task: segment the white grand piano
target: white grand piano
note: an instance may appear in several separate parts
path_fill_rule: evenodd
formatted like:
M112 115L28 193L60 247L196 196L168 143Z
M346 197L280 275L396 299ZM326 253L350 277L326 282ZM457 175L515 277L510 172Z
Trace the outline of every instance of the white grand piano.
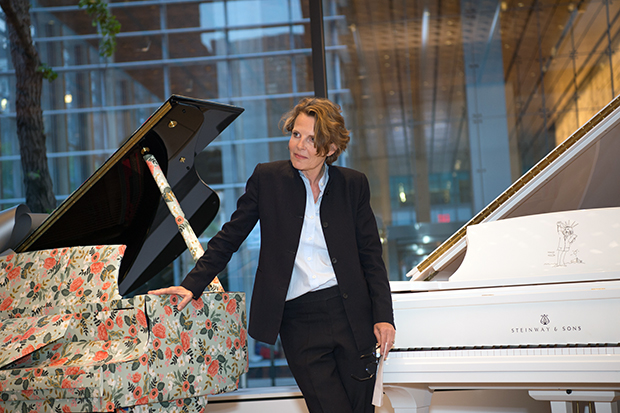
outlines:
M397 332L395 346L383 366L384 391L396 412L428 412L434 391L465 389L525 389L534 400L550 401L552 413L574 413L574 402L586 402L595 413L616 412L620 393L620 216L620 99L616 98L450 238L408 274L412 281L391 282Z

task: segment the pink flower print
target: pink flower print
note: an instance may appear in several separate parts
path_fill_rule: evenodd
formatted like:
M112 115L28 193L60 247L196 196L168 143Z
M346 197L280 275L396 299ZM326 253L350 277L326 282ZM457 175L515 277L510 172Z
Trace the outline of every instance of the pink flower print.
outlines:
M8 297L4 299L0 305L0 311L4 311L10 308L11 305L13 301L13 298L9 297Z
M74 279L71 284L69 289L71 292L75 292L77 289L81 287L84 281L81 277L77 277L79 278Z
M98 336L99 340L106 341L108 340L108 335L107 330L104 324L100 324L97 328L98 332Z
M170 348L168 347L167 347L164 352L165 358L169 360L172 358L172 352Z
M190 347L190 338L188 333L186 332L182 332L180 335L183 351L187 351Z
M30 344L23 349L22 350L22 356L24 356L34 351L35 349L33 345Z
M139 360L142 365L146 365L148 361L148 356L145 354L144 354L139 357Z
M95 354L94 358L93 356L93 361L100 361L105 359L108 357L108 353L105 351L97 351Z
M43 265L46 270L48 270L52 268L56 265L56 261L55 259L50 257L51 258L46 258Z
M101 272L104 266L104 263L100 262L94 262L90 267L90 269L93 274L97 274Z
M20 274L21 273L21 269L20 267L16 267L9 271L7 276L9 280L13 280L17 278Z
M236 300L233 299L229 301L226 307L226 311L230 314L233 314L236 310Z
M218 360L213 360L209 366L207 371L210 376L214 377L218 373L219 369L219 364Z
M204 306L203 300L200 296L197 300L192 300L191 302L195 309L196 308L198 310L203 308Z
M167 316L171 316L172 315L172 311L171 307L166 305L165 307L164 305L164 310Z
M35 327L31 327L22 335L21 340L26 340L35 333L36 329Z
M159 323L155 325L154 325L152 331L153 329L153 334L157 337L161 338L165 338L166 336L166 330L163 324Z
M133 394L135 398L136 399L137 399L141 398L142 394L142 388L139 386L134 390Z
M78 367L68 367L65 371L65 375L71 376L72 375L76 375L80 373L80 368Z
M57 366L65 364L68 360L68 358L64 357L50 363L50 366Z
M137 372L128 378L134 383L138 383L141 379L142 378L140 373Z
M182 355L183 351L181 346L179 345L178 344L175 348L174 352L177 357L180 357Z
M147 326L147 322L145 313L142 310L138 309L136 314L136 318L139 324L144 328L148 327Z

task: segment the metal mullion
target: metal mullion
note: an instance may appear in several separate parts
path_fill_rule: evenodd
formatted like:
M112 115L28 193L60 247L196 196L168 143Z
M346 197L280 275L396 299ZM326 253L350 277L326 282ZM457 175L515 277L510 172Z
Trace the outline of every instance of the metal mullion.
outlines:
M312 61L314 84L314 88L315 96L328 98L326 74L325 53L323 19L322 0L309 0L311 41L312 51Z

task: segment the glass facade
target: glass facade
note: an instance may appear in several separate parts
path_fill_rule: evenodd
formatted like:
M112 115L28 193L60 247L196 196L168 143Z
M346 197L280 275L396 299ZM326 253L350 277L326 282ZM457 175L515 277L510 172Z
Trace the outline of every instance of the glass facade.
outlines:
M337 163L363 171L370 179L373 206L384 242L384 257L392 280L400 280L433 249L616 96L620 83L620 62L616 62L620 38L620 4L601 0L580 2L449 0L431 2L416 0L323 0L326 73L329 98L342 106L352 137L350 148ZM60 203L74 190L172 93L242 106L246 112L200 155L202 179L218 192L221 199L221 212L201 238L205 244L233 212L246 180L257 163L288 158L287 137L280 131L279 118L302 97L314 94L310 17L308 0L171 0L109 1L109 8L122 25L115 55L108 59L98 56L98 36L89 16L71 0L38 0L31 9L33 37L42 59L60 75L54 82L44 82L43 106L49 161L56 197ZM19 149L15 129L15 74L11 63L4 16L0 14L0 202L3 209L24 201ZM251 342L250 371L242 386L292 384L279 347ZM251 292L259 246L257 227L220 277L227 290ZM178 282L192 265L189 255L183 255L170 268L136 293Z

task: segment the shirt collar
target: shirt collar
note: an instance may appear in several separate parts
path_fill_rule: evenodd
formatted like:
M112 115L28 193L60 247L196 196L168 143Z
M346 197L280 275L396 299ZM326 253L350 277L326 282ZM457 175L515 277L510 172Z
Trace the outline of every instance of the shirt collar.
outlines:
M322 176L319 181L319 187L323 193L323 189L324 190L329 178L329 165L326 163L324 163L324 167ZM301 170L298 170L298 172L304 181L305 181L309 182L308 178L305 176Z

